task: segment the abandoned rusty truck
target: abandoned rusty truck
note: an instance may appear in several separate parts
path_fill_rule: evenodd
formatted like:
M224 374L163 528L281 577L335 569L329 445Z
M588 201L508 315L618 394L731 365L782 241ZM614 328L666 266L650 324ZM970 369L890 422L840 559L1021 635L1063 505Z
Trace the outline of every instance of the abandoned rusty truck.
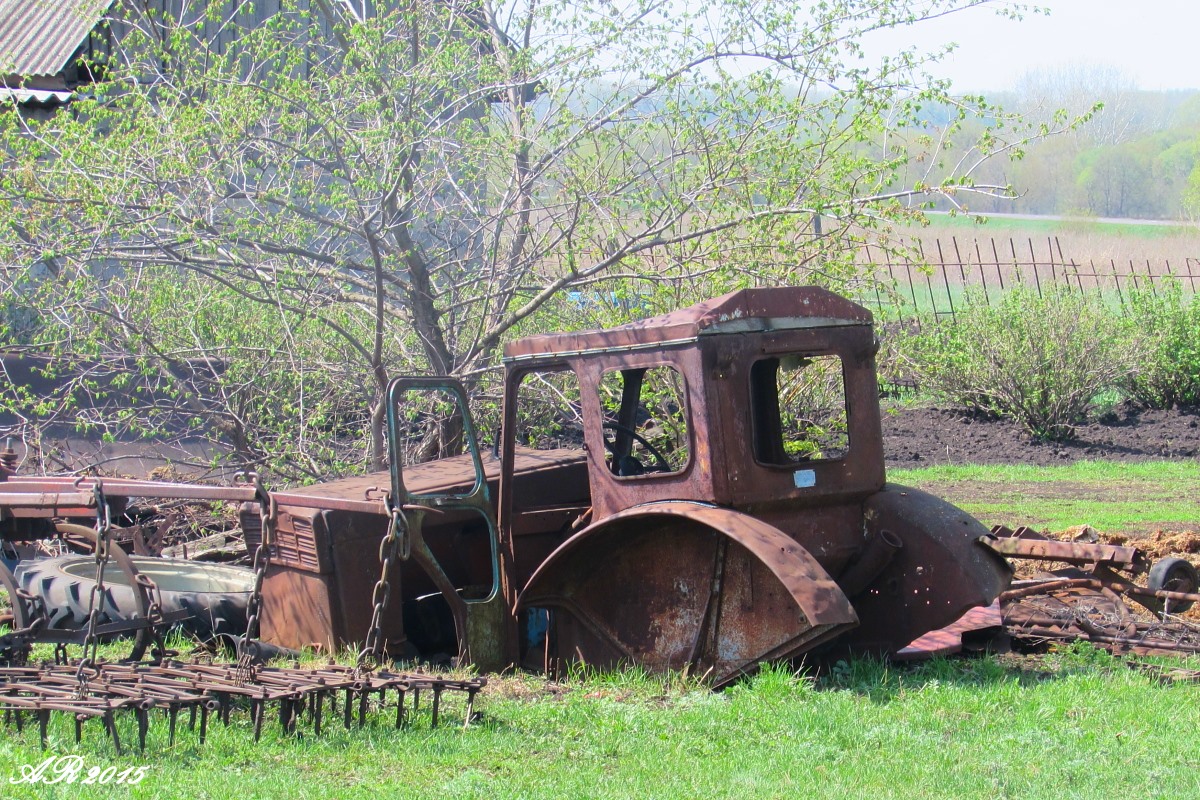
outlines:
M1010 565L980 541L989 531L965 512L923 492L886 483L872 321L869 311L821 288L746 289L673 313L606 330L531 337L506 346L502 433L495 447L480 447L460 384L440 378L399 378L388 393L392 453L411 452L403 440L426 415L407 411L432 392L445 419L460 419L464 454L410 465L394 457L392 471L275 493L274 546L263 590L263 639L280 645L333 647L363 640L372 614L381 538L391 525L400 528L402 555L379 630L391 655L461 654L485 670L512 664L551 669L565 662L687 670L721 685L769 660L790 659L824 645L884 653L896 651L927 631L949 624L973 606L990 603L1010 583Z
M506 346L502 422L496 442L481 447L461 384L446 378L399 378L388 389L391 471L284 491L243 506L242 523L251 553L265 539L269 545L258 620L262 640L289 648L340 648L369 640L395 658L466 658L485 671L516 664L551 671L569 662L686 670L721 686L767 662L833 648L889 654L979 605L990 604L1009 584L1011 569L1002 557L981 542L989 532L968 514L926 493L886 483L871 313L857 304L818 287L741 290L676 312L606 330L534 336ZM461 454L421 462L419 440L429 426Z

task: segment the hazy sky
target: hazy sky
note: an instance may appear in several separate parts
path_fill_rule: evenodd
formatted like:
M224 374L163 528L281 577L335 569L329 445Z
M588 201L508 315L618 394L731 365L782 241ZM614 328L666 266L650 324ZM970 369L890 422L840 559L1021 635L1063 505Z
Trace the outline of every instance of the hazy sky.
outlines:
M923 48L956 41L960 48L933 72L940 77L950 77L958 91L1004 90L1013 88L1023 73L1033 70L1075 65L1113 65L1142 89L1200 89L1200 62L1197 38L1200 34L1200 0L1034 0L1034 4L1051 9L1049 15L1028 15L1021 23L998 19L990 8L975 9L909 28L882 34L876 46L894 49L913 44Z

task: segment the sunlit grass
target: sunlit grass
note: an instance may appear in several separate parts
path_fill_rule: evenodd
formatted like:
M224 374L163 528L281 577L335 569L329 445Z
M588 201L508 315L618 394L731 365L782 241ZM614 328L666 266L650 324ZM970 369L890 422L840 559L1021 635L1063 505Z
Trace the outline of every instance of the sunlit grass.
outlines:
M793 798L1192 797L1200 793L1200 754L1185 733L1200 722L1195 686L1162 684L1089 647L1077 646L1038 662L992 658L932 662L912 669L869 660L842 662L818 677L775 667L722 693L713 693L689 680L640 673L579 676L554 685L534 676L504 678L519 685L484 698L481 718L469 727L416 725L398 732L379 714L360 730L332 726L321 736L286 737L271 725L256 746L246 721L215 727L204 746L187 733L169 750L156 722L147 753L115 757L108 742L94 731L77 747L63 721L55 721L49 755L78 754L91 766L147 765L147 776L137 787L11 785L9 797L368 798L642 798ZM0 742L0 762L10 769L44 758L29 728Z
M889 480L921 488L953 502L988 524L1025 525L1055 530L1086 523L1102 531L1142 532L1157 529L1200 529L1200 464L1193 461L1158 461L1135 463L1083 461L1051 468L1026 465L977 466L940 466L911 470L889 470Z
M51 722L49 750L41 751L36 725L29 720L20 734L9 724L0 740L0 780L12 798L377 798L1006 798L1200 797L1200 751L1189 734L1200 722L1200 686L1183 683L1166 685L1087 644L1076 644L1035 659L992 656L904 666L864 658L838 662L817 673L774 667L721 693L712 693L693 677L632 670L606 672L576 668L559 681L522 673L495 677L477 705L480 716L464 729L462 699L447 695L442 727L431 729L428 710L397 731L391 709L373 712L364 728L347 729L332 715L319 738L303 720L297 736L286 736L271 716L257 745L247 713L235 713L229 728L213 721L204 745L183 723L174 746L167 746L166 720L156 712L145 754L130 750L118 757L97 722L87 723L82 744L75 744L71 721L59 714ZM1082 462L1061 467L953 466L891 471L889 477L951 498L988 521L1026 522L1069 514L1072 522L1093 522L1104 513L1132 521L1135 506L1156 514L1174 502L1200 520L1200 466L1189 462ZM79 755L88 767L146 767L146 776L137 786L8 783L24 767L65 755ZM118 717L126 747L137 741L132 714ZM119 659L126 647L111 643L101 653ZM1200 660L1171 662L1198 670ZM186 652L189 643L174 639L170 645Z

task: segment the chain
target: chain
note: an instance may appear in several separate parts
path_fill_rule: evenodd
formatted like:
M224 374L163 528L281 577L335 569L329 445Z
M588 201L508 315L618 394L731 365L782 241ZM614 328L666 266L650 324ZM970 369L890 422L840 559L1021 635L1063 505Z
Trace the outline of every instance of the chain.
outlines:
M77 693L81 698L87 694L91 668L95 665L98 653L98 638L96 634L97 622L103 608L104 588L104 572L110 557L111 537L111 514L104 495L101 482L97 480L93 488L96 506L96 545L94 550L95 564L95 580L91 590L89 600L87 629L83 643L84 655L81 659L76 672Z
M167 649L163 632L161 591L154 580L138 571L134 578L149 601L146 618L149 625L149 632L154 641L152 656L154 660L159 662L179 654L177 651Z
M238 668L248 679L259 654L258 640L262 600L262 587L269 564L278 512L276 501L266 490L257 475L251 473L247 478L253 481L257 501L260 507L260 519L261 523L260 540L253 559L254 584L248 600L246 633L239 643L238 652Z
M390 510L387 530L380 544L379 552L381 572L372 594L372 616L364 647L359 654L357 668L361 671L369 671L375 668L386 653L381 632L383 612L390 598L391 588L388 577L396 560L407 560L411 556L412 540L407 520L399 507L393 505L390 497L387 502Z

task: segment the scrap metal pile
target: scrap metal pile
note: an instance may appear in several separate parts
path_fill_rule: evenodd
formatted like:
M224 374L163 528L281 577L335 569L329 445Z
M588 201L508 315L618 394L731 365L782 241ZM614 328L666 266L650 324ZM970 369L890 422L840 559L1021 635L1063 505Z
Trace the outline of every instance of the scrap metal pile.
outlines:
M228 488L132 481L18 476L13 449L0 450L0 544L57 542L93 553L50 575L47 559L22 558L17 575L0 572L12 602L12 630L0 643L0 654L11 666L0 677L0 708L46 721L54 711L103 720L111 735L119 710L138 717L140 742L152 709L200 715L245 706L260 731L267 704L277 708L285 730L306 717L318 728L325 698L347 692L341 714L363 716L379 693L466 693L468 707L483 683L381 672L386 659L461 660L488 672L518 665L550 671L581 662L597 669L634 664L653 671L686 669L720 687L753 673L764 663L840 652L916 656L962 648L960 632L989 626L1015 641L1040 643L1082 638L1119 650L1154 652L1199 652L1196 624L1181 613L1199 597L1195 567L1180 558L1151 563L1135 548L1080 542L1052 542L1029 531L993 531L940 497L887 481L880 415L874 320L868 309L816 286L735 291L670 313L603 330L538 335L505 344L502 422L494 449L482 448L463 382L444 376L399 376L388 385L385 400L389 469L269 494L250 476ZM158 498L234 504L254 568L243 571L241 630L203 630L238 644L235 664L182 663L163 643L164 627L205 616L190 599L214 583L183 561L191 586L171 590L162 558L164 536L135 503ZM354 667L265 667L263 643L293 649L363 647ZM96 644L119 633L135 639L127 664L100 664ZM1008 560L1064 561L1067 566L1013 581ZM35 641L59 645L55 664L28 665ZM541 443L548 419L563 435ZM67 659L67 644L84 647L84 658ZM124 612L114 608L118 582L127 601Z
M0 635L0 704L5 722L21 729L32 719L45 743L52 713L73 717L77 742L87 721L97 720L119 751L122 747L116 719L122 713L135 718L138 746L144 749L151 720L160 713L168 726L167 743L174 744L181 711L186 713L186 725L204 742L212 715L227 725L235 708L248 712L257 741L272 706L283 732L293 732L302 721L317 735L329 717L340 718L347 728L392 704L397 728L419 709L422 692L431 698L432 725L437 726L445 692L465 695L467 723L485 678L463 680L379 669L378 634L363 650L356 665L265 666L262 656L270 650L257 641L260 589L277 513L270 496L253 477L229 487L90 479L12 477L0 484L0 510L11 518L54 519L53 530L92 547L95 574L85 630L51 628L44 598L30 592L0 561L0 586L7 591L11 608L8 632ZM906 659L962 650L962 634L973 633L977 644L993 647L1001 636L1020 647L1083 639L1121 653L1149 654L1200 653L1200 625L1182 616L1200 597L1195 567L1182 558L1166 558L1153 563L1138 548L1087 541L1055 541L1026 527L1014 531L998 526L981 543L1014 562L1044 562L1055 568L1016 579L991 607L971 610L959 623L927 635L899 654ZM239 658L235 663L214 663L210 655L184 661L165 647L164 632L187 612L163 610L158 586L118 544L111 510L132 497L181 497L242 503L243 519L250 513L258 542L246 635L237 639ZM100 607L112 600L104 581L107 568L110 583L132 590L132 614L116 621L101 621ZM132 650L124 661L106 663L95 656L98 641L120 635L133 637ZM29 664L33 644L55 644L55 661ZM91 513L97 519L93 529L60 520ZM67 645L83 646L84 657L69 658ZM386 597L386 580L374 592ZM386 537L381 557L388 558Z
M257 742L269 707L275 706L282 730L293 733L300 721L307 720L314 734L320 734L326 709L350 728L355 717L364 726L369 711L383 710L391 698L397 728L419 710L422 692L431 698L431 725L437 726L446 692L466 695L465 725L472 717L474 701L487 679L457 679L379 669L379 647L368 644L353 667L331 662L317 666L267 666L263 660L270 651L255 640L262 577L265 570L273 516L269 497L253 477L234 487L208 487L144 482L12 477L0 484L0 513L29 520L96 515L95 529L55 521L53 528L93 545L95 577L87 604L87 626L80 630L53 629L45 600L32 592L0 561L0 586L7 591L11 611L7 620L10 630L0 637L0 704L5 722L23 730L27 715L36 720L44 747L52 714L66 714L74 720L76 742L81 738L85 721L98 719L119 753L122 747L116 719L121 712L136 717L138 746L144 750L150 721L158 710L169 724L168 745L174 743L180 711L186 711L189 730L199 721L199 741L205 741L211 713L227 725L234 708L248 710ZM113 501L131 497L187 497L260 505L263 535L255 560L257 581L251 593L246 635L237 640L239 658L235 663L217 664L206 654L185 662L165 646L163 634L189 612L182 610L163 612L158 585L114 542ZM119 635L133 637L132 651L126 659L111 663L96 657L99 641ZM133 594L130 616L102 623L101 609L112 604L111 590L115 585ZM54 644L54 662L29 663L34 643ZM83 657L69 658L67 645L82 646Z
M972 609L950 626L925 634L895 655L900 660L917 660L971 650L1037 650L1054 643L1085 640L1118 654L1155 655L1183 655L1200 653L1200 619L1186 614L1200 598L1200 587L1195 566L1183 557L1166 557L1152 563L1140 548L1089 541L1064 541L1050 538L1025 526L1015 530L998 525L981 542L1020 568L1010 585L991 606ZM1052 567L1043 571L1024 568L1031 563ZM1146 586L1135 582L1144 577Z
M999 597L999 609L1006 634L1024 644L1083 639L1117 652L1145 655L1200 653L1200 624L1183 616L1200 597L1196 568L1183 558L1164 558L1152 564L1138 548L1093 542L1055 541L1025 527L1013 531L998 525L987 543L997 552L1009 558L1061 563L1065 566L1012 582L1012 587ZM1134 579L1144 575L1148 585L1139 585Z

